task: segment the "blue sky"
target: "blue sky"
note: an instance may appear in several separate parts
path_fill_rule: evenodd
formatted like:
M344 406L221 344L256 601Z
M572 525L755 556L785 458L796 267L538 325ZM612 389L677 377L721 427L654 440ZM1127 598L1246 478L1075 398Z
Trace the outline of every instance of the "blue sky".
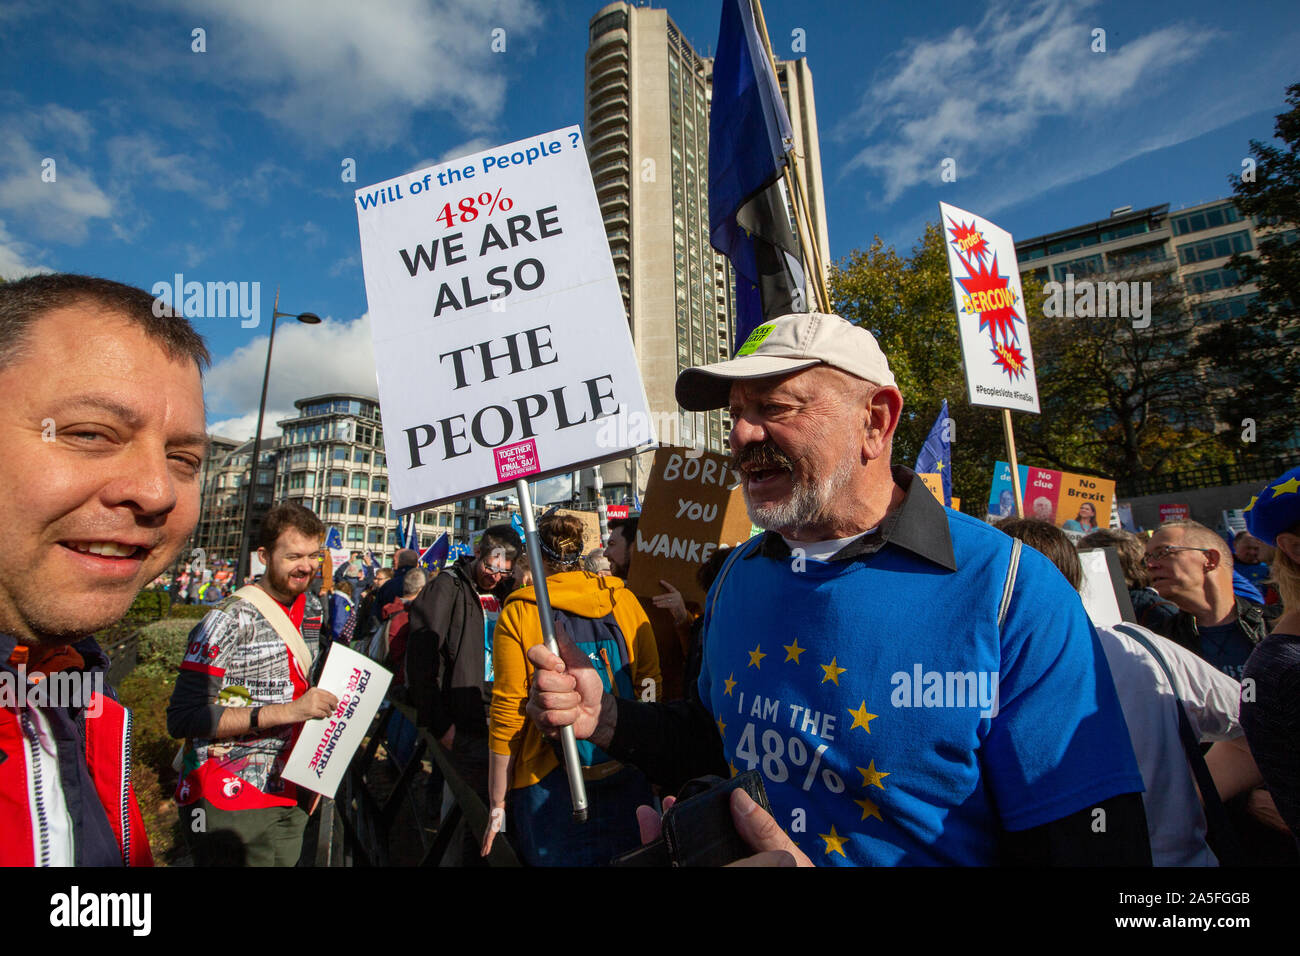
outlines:
M282 311L318 311L323 326L280 326L268 406L270 418L292 412L292 399L331 390L376 391L352 190L441 160L581 122L586 25L601 3L506 0L229 0L225 2L61 3L55 16L42 3L0 0L0 277L47 269L99 274L148 288L181 272L187 280L260 283L262 322L246 329L238 318L197 319L217 359L207 379L209 421L222 435L252 436L273 291L280 286ZM1058 0L1012 3L766 1L764 10L777 55L791 56L792 30L802 30L816 91L832 258L869 245L874 235L907 250L944 200L990 216L1021 239L1103 217L1116 205L1186 205L1226 195L1252 138L1268 139L1287 84L1300 81L1300 8L1293 2L1090 3ZM715 43L720 5L711 1L668 4L669 14L702 54ZM957 182L940 182L940 162L956 159ZM194 28L206 30L206 52L192 52ZM341 181L342 162L356 162L357 183ZM1105 29L1106 53L1091 51L1095 28ZM44 159L55 160L55 182L40 178ZM496 29L505 30L505 52L490 49Z

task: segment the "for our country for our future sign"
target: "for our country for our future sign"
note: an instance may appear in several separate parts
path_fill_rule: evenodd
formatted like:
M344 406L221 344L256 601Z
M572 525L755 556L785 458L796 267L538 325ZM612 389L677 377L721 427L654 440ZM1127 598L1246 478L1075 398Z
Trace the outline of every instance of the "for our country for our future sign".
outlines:
M656 440L579 127L574 126L414 172L356 191L356 201L393 505L401 511L458 499L524 478L535 480L618 457Z

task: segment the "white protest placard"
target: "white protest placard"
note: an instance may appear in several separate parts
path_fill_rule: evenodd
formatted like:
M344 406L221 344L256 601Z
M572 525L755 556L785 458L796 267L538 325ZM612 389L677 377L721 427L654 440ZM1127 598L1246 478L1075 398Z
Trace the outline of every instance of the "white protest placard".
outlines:
M370 659L337 642L330 647L318 686L334 694L340 702L329 718L309 720L305 723L285 766L282 777L302 787L332 798L344 774L384 698L393 674Z
M351 553L348 549L338 549L330 548L329 551L331 558L331 581L333 575L349 560Z
M524 478L540 479L611 459L657 442L580 130L573 126L408 174L356 191L356 202L393 504L399 512L466 497Z
M1083 573L1080 595L1092 623L1098 627L1114 626L1122 621L1122 617L1110 576L1104 549L1095 549L1078 553Z
M1038 413L1040 411L1033 357L1014 242L1010 233L981 217L945 203L940 203L941 219L951 277L968 388L968 399L971 404Z

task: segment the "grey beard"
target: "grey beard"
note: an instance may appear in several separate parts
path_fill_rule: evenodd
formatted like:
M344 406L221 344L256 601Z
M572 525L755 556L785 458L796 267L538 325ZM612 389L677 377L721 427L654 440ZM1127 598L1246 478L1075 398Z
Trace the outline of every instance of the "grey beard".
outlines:
M796 532L805 527L819 523L830 507L836 494L849 482L853 473L853 462L845 460L835 472L819 482L800 482L794 483L792 492L785 500L758 506L751 501L747 484L741 484L747 510L752 524L763 529L781 532Z

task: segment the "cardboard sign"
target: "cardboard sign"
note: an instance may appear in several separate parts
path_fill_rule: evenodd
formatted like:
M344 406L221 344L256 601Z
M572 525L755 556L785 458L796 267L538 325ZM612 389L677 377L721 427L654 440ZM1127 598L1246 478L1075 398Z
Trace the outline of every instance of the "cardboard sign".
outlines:
M949 264L970 404L1034 412L1040 412L1033 357L1014 242L1010 233L981 217L943 202L939 205Z
M357 191L356 201L393 507L402 512L486 492L519 478L542 479L615 458L657 442L579 128L574 126L401 176Z
M695 580L697 569L721 545L734 546L749 539L751 526L736 473L729 466L727 457L709 452L670 447L657 450L639 522L627 585L635 594L646 597L665 593L660 581L667 580L682 593L686 604L703 605L705 593Z
M1190 505L1171 503L1169 504L1161 504L1158 506L1159 520L1161 524L1174 520L1190 520Z
M555 513L559 515L570 515L576 517L583 523L583 552L584 556L594 549L602 546L599 525L599 517L597 513L586 511L579 511L568 509L556 509Z
M634 543L627 586L641 601L655 635L663 681L663 700L677 700L685 694L684 677L689 644L668 610L654 606L653 597L667 593L660 582L664 580L680 591L688 612L702 612L706 595L696 578L699 568L721 546L736 546L753 536L738 477L724 456L696 449L668 447L656 451Z
M393 674L367 657L339 643L333 643L330 648L318 686L334 694L340 702L329 718L309 720L305 723L281 775L298 785L328 797L333 797L344 774L383 700Z

